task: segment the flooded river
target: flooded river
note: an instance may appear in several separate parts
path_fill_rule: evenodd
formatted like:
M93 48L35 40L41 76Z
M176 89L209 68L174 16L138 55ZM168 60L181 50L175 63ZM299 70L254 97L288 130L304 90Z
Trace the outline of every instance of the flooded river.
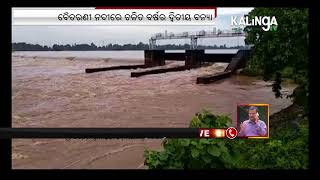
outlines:
M237 104L258 103L269 103L271 114L281 110L292 104L289 99L276 99L272 91L271 82L265 82L256 78L236 75L216 83L205 85L196 85L196 79L198 75L210 74L223 71L227 63L216 63L211 66L179 72L173 72L162 74L149 75L136 78L130 78L130 72L140 70L121 70L109 71L86 74L85 68L103 67L126 64L142 64L144 60L139 58L129 59L112 59L60 58L47 58L19 56L15 55L12 59L12 127L19 127L188 127L193 115L205 108L217 114L228 114L235 121ZM93 141L75 140L67 141L63 139L14 139L12 145L13 168L132 168L143 168L143 152L145 148L156 149L161 149L161 140L150 139L132 140L99 140ZM284 94L290 94L295 85L288 85L282 88ZM184 63L169 61L166 66L178 66Z

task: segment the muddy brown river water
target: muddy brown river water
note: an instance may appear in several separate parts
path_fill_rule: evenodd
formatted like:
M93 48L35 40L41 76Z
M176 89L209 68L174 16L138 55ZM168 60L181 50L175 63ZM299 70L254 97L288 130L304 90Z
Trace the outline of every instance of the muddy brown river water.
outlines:
M39 57L27 58L21 56L12 58L12 127L19 127L188 127L193 115L205 108L217 114L228 114L235 121L237 104L258 103L269 103L271 114L281 110L292 104L289 99L276 99L272 91L271 82L265 82L253 77L235 75L230 78L212 84L204 85L196 85L196 77L200 75L223 71L227 63L216 63L211 66L180 72L173 72L162 74L149 75L136 78L130 78L130 70L120 70L100 72L89 74L84 73L85 68L102 67L127 64L141 64L144 60L137 60L133 61L124 59L119 60L109 59L100 60L96 59L89 60L85 59L43 58ZM123 168L146 168L143 164L143 153L146 148L157 150L161 149L161 140L157 139L115 140L72 140L68 141L63 139L14 139L12 145L12 168L38 168L42 169L79 168L89 169L94 168ZM286 84L283 88L283 94L290 94L295 86ZM169 67L182 64L180 62L167 62Z

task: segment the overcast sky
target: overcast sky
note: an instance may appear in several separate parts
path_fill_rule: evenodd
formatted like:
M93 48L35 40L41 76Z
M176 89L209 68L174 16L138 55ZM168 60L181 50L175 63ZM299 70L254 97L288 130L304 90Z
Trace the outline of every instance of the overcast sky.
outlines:
M54 44L67 44L94 43L99 46L111 43L124 44L130 43L135 44L140 42L147 43L150 37L156 33L168 31L167 32L181 33L186 31L193 32L204 30L212 31L213 27L209 26L12 26L12 42L23 42L51 46ZM219 29L231 29L231 15L236 16L242 16L249 13L254 8L218 8L216 23L216 27ZM227 46L244 45L244 37L237 37L235 38L221 38L199 39L197 44L210 45L221 45L226 44ZM190 43L188 39L182 40L165 40L157 42L157 44L181 44Z

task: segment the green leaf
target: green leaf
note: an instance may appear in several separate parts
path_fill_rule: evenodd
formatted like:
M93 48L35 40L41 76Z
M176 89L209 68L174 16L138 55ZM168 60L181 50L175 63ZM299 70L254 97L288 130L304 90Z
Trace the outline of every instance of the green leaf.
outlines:
M168 156L168 154L166 153L161 153L159 157L160 160L163 161L167 160Z
M210 144L210 142L211 144L210 139L200 139L200 144Z
M197 158L199 155L199 150L197 149L191 149L191 155L193 158Z
M203 144L199 144L195 147L197 147L197 149L201 151L203 149L204 149L205 146Z
M220 147L225 145L225 142L223 141L218 141L217 143L218 147L219 145Z
M214 145L213 145L209 146L209 148L207 150L207 152L211 155L216 157L220 156L221 153L218 147Z
M180 144L183 146L189 146L190 143L190 139L181 139Z
M202 156L201 159L206 163L210 163L212 160L212 158L208 156Z
M192 140L191 143L193 145L198 145L198 141Z

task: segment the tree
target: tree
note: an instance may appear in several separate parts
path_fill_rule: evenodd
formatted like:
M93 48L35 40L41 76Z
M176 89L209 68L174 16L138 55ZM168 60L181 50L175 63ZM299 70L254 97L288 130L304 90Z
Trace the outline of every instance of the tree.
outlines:
M93 43L90 44L91 48L89 49L93 50L96 50L97 48L97 46Z
M290 74L290 78L294 80L299 86L296 90L296 92L289 97L294 97L294 101L305 106L307 105L308 91L308 63L309 59L308 54L309 43L308 38L308 9L286 8L256 8L248 14L250 20L256 16L275 16L278 26L275 31L263 31L260 26L247 26L245 29L247 36L245 40L246 44L253 44L254 46L252 56L248 63L248 69L255 71L262 74L265 80L268 80L272 78L277 78L277 80L273 86L273 90L278 97L281 97L280 88L281 90L281 76L285 68L292 68L292 74Z

